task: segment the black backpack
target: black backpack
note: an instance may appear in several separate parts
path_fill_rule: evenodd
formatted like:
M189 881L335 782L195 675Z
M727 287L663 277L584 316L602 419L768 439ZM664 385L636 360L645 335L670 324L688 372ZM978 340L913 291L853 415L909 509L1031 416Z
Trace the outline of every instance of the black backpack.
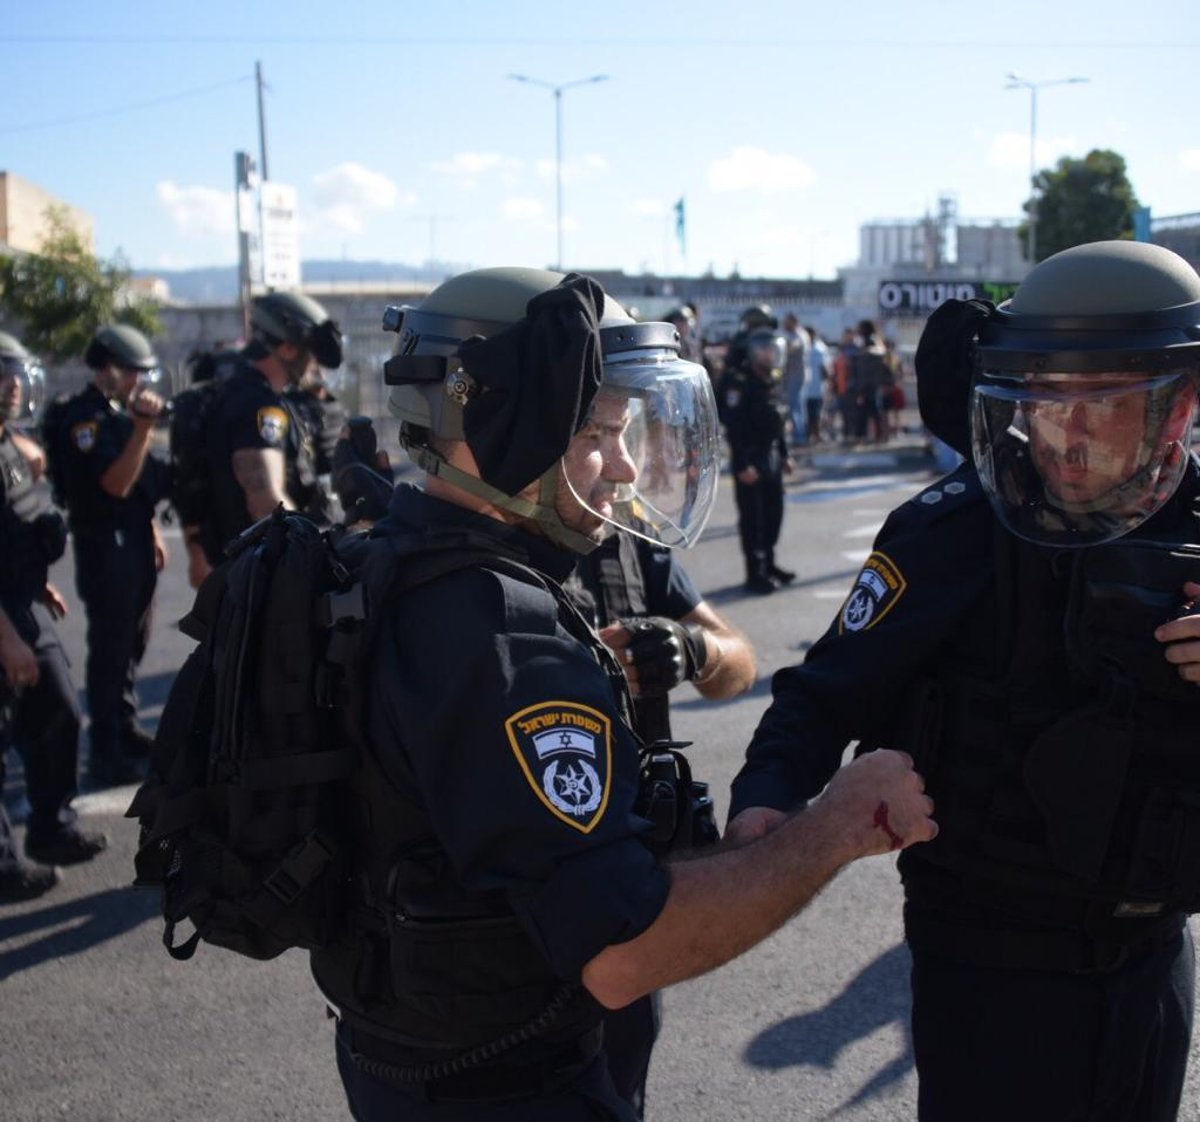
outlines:
M174 958L189 959L201 939L257 959L271 959L290 947L319 948L334 939L350 910L351 831L339 809L363 747L361 728L365 707L366 653L387 598L461 567L498 564L494 554L464 538L413 540L337 529L323 532L301 515L280 509L244 532L229 548L229 557L206 580L181 628L199 643L177 675L160 721L149 773L126 814L141 822L135 884L161 888L165 945ZM185 918L196 927L189 939L176 945L174 931Z
M201 382L178 393L172 400L169 427L169 449L174 470L170 499L183 526L202 526L208 519L211 509L207 446L208 423L223 383L214 379Z

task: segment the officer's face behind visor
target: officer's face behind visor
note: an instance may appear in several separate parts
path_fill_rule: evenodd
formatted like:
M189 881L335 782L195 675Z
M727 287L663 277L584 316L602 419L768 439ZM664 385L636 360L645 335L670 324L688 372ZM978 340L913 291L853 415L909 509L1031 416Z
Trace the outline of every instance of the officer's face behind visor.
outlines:
M1089 546L1119 538L1139 526L1164 505L1178 487L1186 467L1196 395L1196 371L1188 369L1149 377L1110 373L1018 375L985 372L973 393L972 442L975 463L999 520L1016 535L1042 545Z
M0 359L0 419L7 421L19 421L31 419L39 410L44 398L44 373L39 365L21 359L6 357Z
M714 501L719 465L715 403L708 375L702 366L657 352L627 353L605 362L603 379L586 422L575 437L562 461L562 479L574 499L593 518L667 547L694 545L703 530Z

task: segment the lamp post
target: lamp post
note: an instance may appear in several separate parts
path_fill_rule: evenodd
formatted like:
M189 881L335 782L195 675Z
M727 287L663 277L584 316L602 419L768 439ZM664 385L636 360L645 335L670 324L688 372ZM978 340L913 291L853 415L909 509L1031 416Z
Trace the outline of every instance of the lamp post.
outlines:
M555 101L556 133L556 193L557 269L562 270L563 251L562 198L562 94L564 90L578 86L595 83L607 80L608 75L597 75L561 84L555 84L520 74L511 74L507 77L513 80L542 87L552 91Z
M1031 266L1035 264L1037 213L1038 202L1036 182L1036 145L1037 93L1040 88L1057 85L1085 83L1090 80L1085 77L1074 77L1037 81L1025 79L1015 72L1011 72L1006 75L1008 83L1004 89L1024 88L1030 90L1031 100L1030 131L1030 178L1031 200L1027 240L1027 257Z

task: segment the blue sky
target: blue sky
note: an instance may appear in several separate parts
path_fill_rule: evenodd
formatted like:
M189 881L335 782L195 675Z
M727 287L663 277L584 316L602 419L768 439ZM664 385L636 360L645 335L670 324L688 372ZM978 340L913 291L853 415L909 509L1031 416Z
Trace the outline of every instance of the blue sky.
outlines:
M917 0L906 3L581 3L459 0L381 3L85 2L2 0L0 165L93 213L100 253L119 251L144 269L231 263L235 258L232 188L234 150L258 151L253 66L260 60L267 81L266 118L270 177L299 188L302 256L423 262L429 255L468 266L555 263L555 101L550 91L508 79L517 72L554 84L608 75L563 93L564 265L789 276L827 276L856 257L858 224L877 218L920 216L951 192L963 217L1016 217L1028 190L1031 94L1003 88L1010 70L1036 82L1080 76L1089 82L1041 89L1038 100L1038 166L1100 146L1121 152L1140 200L1159 216L1200 210L1200 114L1191 76L1200 44L1193 3L1150 0L1135 6L1103 0L1016 0L991 6ZM686 256L675 238L670 207L682 195L688 210Z

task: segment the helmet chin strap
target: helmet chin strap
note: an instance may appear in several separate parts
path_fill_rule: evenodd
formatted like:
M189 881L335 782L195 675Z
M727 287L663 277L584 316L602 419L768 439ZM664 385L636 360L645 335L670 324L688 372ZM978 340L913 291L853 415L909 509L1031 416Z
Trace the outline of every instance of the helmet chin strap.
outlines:
M406 440L402 433L400 442L421 469L517 517L534 523L546 538L559 546L580 554L591 553L600 543L564 524L555 505L561 471L561 461L540 477L537 502L507 494L478 477L455 466L429 447Z

